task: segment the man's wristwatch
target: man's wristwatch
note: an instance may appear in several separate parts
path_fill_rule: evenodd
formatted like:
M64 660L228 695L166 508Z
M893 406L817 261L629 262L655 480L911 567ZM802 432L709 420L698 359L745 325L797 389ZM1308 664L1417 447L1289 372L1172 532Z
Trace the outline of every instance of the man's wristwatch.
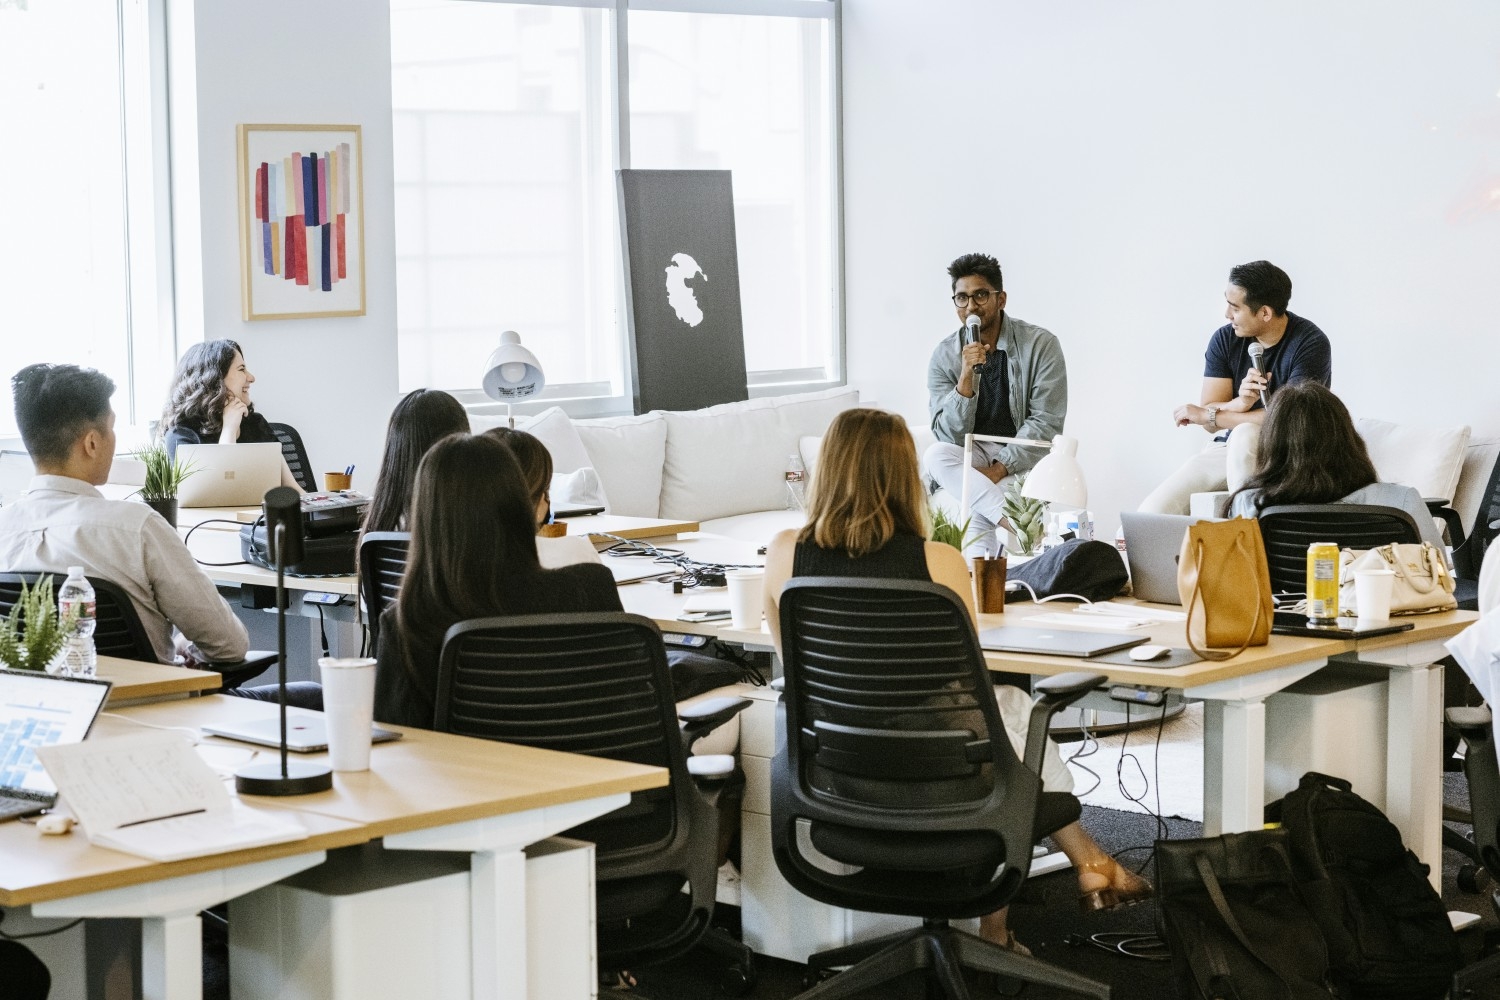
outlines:
M1220 408L1218 405L1209 405L1206 408L1208 414L1207 427L1211 432L1217 432L1221 430L1217 422L1217 414Z

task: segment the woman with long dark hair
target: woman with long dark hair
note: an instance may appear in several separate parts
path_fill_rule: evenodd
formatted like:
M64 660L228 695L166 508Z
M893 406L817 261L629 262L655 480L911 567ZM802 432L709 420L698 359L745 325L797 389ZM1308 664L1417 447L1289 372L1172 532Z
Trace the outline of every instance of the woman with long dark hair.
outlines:
M578 564L547 570L539 564L535 542L535 509L517 461L502 443L485 435L454 434L436 442L419 463L409 516L410 548L398 600L381 618L376 685L375 718L392 724L432 727L439 657L444 634L455 623L474 618L503 615L622 610L613 575L602 565Z
M470 425L467 413L456 398L443 390L415 389L399 401L389 419L381 465L364 526L364 532L405 530L418 466L421 460L435 442L453 433L469 433Z
M550 491L554 465L550 453L540 439L527 432L505 427L497 427L483 432L507 447L518 463L535 511L538 532L550 519ZM536 540L539 560L544 567L553 568L580 562L603 562L586 536L565 534L553 537L539 534Z
M808 522L802 529L779 532L768 546L766 561L767 621L779 654L782 646L778 608L781 590L790 578L801 576L850 576L928 581L947 587L960 597L973 621L977 621L968 569L958 549L927 540L927 505L913 439L900 415L858 407L839 413L825 434L808 499ZM1084 909L1103 909L1145 898L1151 891L1150 884L1117 862L1076 821L1050 835L1078 871L1080 902ZM1000 685L994 689L1005 730L1018 754L1023 754L1032 699L1014 686ZM1072 792L1073 780L1054 743L1047 741L1041 776L1045 791ZM1029 954L1008 929L1004 909L981 918L981 935L1005 947Z
M174 457L179 444L280 443L265 417L256 411L250 396L250 386L257 380L248 368L239 344L226 338L195 344L184 353L178 365L158 427L158 431L169 454ZM284 459L281 483L303 492Z
M1284 385L1271 399L1260 435L1256 470L1231 499L1230 511L1237 516L1255 516L1262 510L1275 505L1345 503L1379 505L1402 509L1413 517L1424 539L1443 552L1443 542L1432 516L1416 488L1381 481L1346 406L1329 388L1311 380Z

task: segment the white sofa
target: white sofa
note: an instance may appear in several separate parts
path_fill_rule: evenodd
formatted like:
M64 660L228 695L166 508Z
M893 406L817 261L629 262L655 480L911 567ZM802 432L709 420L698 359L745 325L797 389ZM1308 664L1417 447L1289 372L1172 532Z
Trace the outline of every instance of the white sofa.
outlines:
M785 475L791 454L800 453L809 472L815 463L818 440L837 413L860 404L857 389L841 387L817 392L754 399L691 411L653 411L642 415L573 420L557 407L544 411L524 423L524 429L541 439L552 455L556 472L563 475L590 466L597 473L609 514L700 521L703 530L762 544L780 529L802 524L801 512L788 511ZM499 424L501 417L473 417L471 421L475 433Z

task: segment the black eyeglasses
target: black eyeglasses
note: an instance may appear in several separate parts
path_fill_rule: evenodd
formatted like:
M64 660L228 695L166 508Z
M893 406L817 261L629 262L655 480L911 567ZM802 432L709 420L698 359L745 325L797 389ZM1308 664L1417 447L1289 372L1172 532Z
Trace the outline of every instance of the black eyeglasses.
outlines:
M952 300L958 308L965 308L972 302L976 305L982 306L988 302L991 297L1000 293L987 289L982 289L971 293L960 292L953 295Z

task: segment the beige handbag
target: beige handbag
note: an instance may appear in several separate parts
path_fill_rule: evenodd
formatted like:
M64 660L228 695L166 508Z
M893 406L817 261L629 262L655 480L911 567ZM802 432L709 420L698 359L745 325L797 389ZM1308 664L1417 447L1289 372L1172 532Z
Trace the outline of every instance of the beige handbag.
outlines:
M1341 552L1340 597L1341 614L1351 615L1355 614L1354 573L1361 570L1391 570L1395 575L1391 603L1391 614L1416 614L1453 610L1458 606L1454 596L1455 582L1448 568L1445 555L1429 542L1416 543L1394 543L1363 551L1346 549Z
M1254 519L1238 518L1226 521L1193 523L1188 529L1178 560L1178 593L1187 613L1187 638L1192 651L1207 660L1229 660L1249 646L1267 644L1273 619L1273 602L1267 558L1258 525Z

